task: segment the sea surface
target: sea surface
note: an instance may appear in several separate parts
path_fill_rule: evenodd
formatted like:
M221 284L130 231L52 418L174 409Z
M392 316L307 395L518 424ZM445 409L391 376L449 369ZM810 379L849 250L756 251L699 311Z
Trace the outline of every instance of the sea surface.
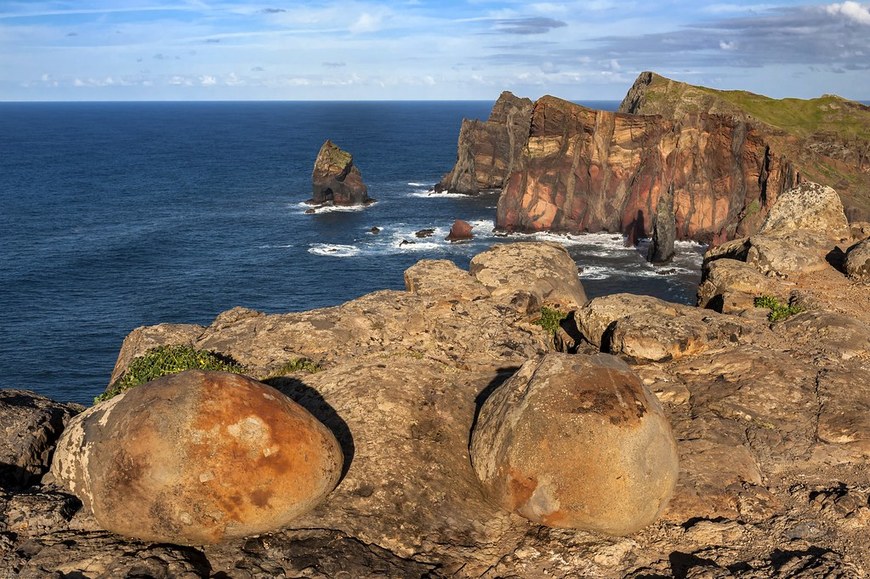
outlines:
M377 289L403 289L403 270L422 258L447 258L466 268L471 257L494 243L527 239L553 239L564 243L582 269L581 280L589 297L618 292L648 294L692 304L698 282L702 247L689 243L680 244L675 262L661 268L648 265L637 248L626 247L618 234L501 236L494 232L496 194L472 197L430 194L431 187L453 166L462 117L486 119L493 102L268 102L154 103L0 103L0 387L30 389L59 400L90 403L106 386L123 338L137 326L168 322L209 324L218 313L239 305L267 312L290 312L335 305ZM364 209L321 211L307 216L313 162L327 137L351 152L376 203ZM475 240L453 245L443 239L457 217L474 223ZM435 228L433 236L418 240L416 230ZM582 103L612 110L618 102Z

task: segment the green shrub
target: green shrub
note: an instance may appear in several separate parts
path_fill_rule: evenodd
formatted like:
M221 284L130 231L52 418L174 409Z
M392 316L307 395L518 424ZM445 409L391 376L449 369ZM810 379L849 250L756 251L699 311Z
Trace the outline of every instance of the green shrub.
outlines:
M780 321L805 310L800 306L784 304L774 297L769 295L764 295L754 298L754 306L759 307L766 308L770 310L768 317L768 321L775 322Z
M292 359L271 373L272 376L281 376L302 371L313 374L323 370L317 363L305 358L295 358L297 359Z
M551 334L555 335L560 326L561 321L565 319L568 314L564 313L557 309L546 306L542 306L541 309L540 317L533 322L541 326Z
M107 400L129 389L165 375L178 373L189 369L212 370L236 373L242 373L245 369L232 359L210 351L197 350L188 345L176 345L172 346L160 346L149 350L144 354L134 359L121 377L106 391L95 398L95 403Z

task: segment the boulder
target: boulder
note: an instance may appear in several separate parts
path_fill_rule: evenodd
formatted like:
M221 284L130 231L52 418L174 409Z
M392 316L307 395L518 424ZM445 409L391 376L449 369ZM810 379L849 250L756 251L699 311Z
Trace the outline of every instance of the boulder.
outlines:
M780 234L800 230L807 230L824 234L835 239L848 238L851 234L840 197L831 187L811 182L804 182L780 195L771 209L758 232L763 235Z
M3 388L0 392L0 487L5 488L25 487L35 482L49 469L54 445L65 427L72 417L84 408L78 405L58 403L38 394L29 391Z
M312 199L308 202L317 205L327 204L342 205L361 205L373 202L369 195L358 168L353 164L353 156L328 140L322 146L315 161L312 178Z
M532 242L496 245L472 258L469 271L475 278L492 291L494 296L515 294L520 291L531 293L539 302L555 305L567 311L575 310L587 301L586 295L580 282L576 264L565 248L559 244L546 242Z
M669 187L667 191L660 196L656 206L656 211L653 223L652 237L647 258L649 262L656 264L668 263L674 257L674 246L676 238L676 224L674 210L674 194L673 187Z
M707 308L726 314L737 314L754 310L754 299L759 296L769 295L788 302L788 289L774 278L763 275L752 265L733 259L723 258L708 263L703 270L703 278L698 290L698 307Z
M540 524L620 535L632 533L656 520L673 494L679 470L676 444L669 423L658 402L626 364L609 355L570 355L553 353L524 364L517 373L497 389L484 401L471 437L471 461L489 496L505 508Z
M435 228L425 228L415 232L415 236L418 238L428 238L434 236Z
M446 238L447 240L452 242L457 241L465 241L473 238L473 234L472 232L473 226L466 221L457 219L454 222Z
M752 236L749 241L750 245L746 260L762 273L784 277L796 274L803 274L825 270L830 267L825 257L833 247L826 233L807 230L784 231L780 230L776 234Z
M848 276L855 281L870 282L870 239L866 239L851 247L846 255L845 266L845 270Z
M219 372L189 371L170 375L129 390L80 414L69 426L58 443L52 466L53 476L82 501L102 527L116 533L145 540L181 544L204 544L276 530L315 506L335 487L342 469L342 452L333 434L303 408L269 386L243 376Z
M438 298L470 300L488 297L490 293L488 289L466 271L461 269L452 260L421 260L406 270L404 274L405 286L408 291L420 296L426 296Z
M613 329L612 325L618 320L633 313L652 312L666 316L675 316L680 306L654 297L625 293L618 293L594 298L585 304L578 312L576 316L579 330L585 339L595 347L606 349Z

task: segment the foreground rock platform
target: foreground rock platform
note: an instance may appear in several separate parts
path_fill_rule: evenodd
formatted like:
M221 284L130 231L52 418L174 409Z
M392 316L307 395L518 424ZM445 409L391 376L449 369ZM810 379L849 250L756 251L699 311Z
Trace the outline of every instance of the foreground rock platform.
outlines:
M268 577L281 576L689 578L698 577L861 578L870 574L866 535L870 522L870 297L866 284L848 277L834 258L823 259L820 269L761 272L759 262L748 261L753 236L709 250L705 263L704 309L626 293L587 300L577 292L576 264L559 260L559 250L547 244L527 243L489 252L468 272L445 260L423 260L405 271L406 291L379 291L335 307L299 313L266 314L239 307L221 314L208 327L165 325L134 330L120 351L117 373L155 343L184 343L230 356L308 410L335 435L346 459L342 481L322 503L277 531L211 545L186 546L130 540L104 530L85 507L47 475L25 488L0 492L0 568L10 577L76 576L83 577ZM657 520L624 537L539 525L500 506L478 481L469 446L472 428L486 401L526 363L553 353L557 344L587 356L602 352L621 359L657 399L675 438L680 470L671 499ZM775 322L752 302L759 291L805 309ZM570 344L536 323L545 304L572 312L561 329L572 337ZM849 240L824 239L828 256L857 245L864 230L852 226ZM320 364L318 373L296 371L288 362L304 358ZM784 255L781 264L801 257Z

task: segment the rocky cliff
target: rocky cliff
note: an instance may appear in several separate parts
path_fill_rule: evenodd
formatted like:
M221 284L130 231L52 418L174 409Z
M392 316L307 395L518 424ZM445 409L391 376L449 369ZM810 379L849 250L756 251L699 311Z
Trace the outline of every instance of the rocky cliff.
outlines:
M803 180L814 180L841 188L848 216L856 220L870 214L870 108L836 97L825 97L817 102L792 100L779 126L762 120L754 111L767 110L750 99L725 99L720 92L684 85L644 72L627 95L619 113L594 110L550 96L541 97L531 108L527 134L522 134L526 108L516 106L516 97L501 95L488 122L465 121L460 139L457 164L438 187L452 191L472 193L484 188L502 188L497 215L497 227L510 231L605 231L625 233L631 241L651 233L658 200L663 192L673 189L676 238L719 242L755 232L779 194Z
M517 97L505 90L496 102L487 121L465 119L462 124L458 142L457 161L452 171L445 175L436 187L436 191L448 191L469 194L477 194L482 191L503 188L505 182L511 173L519 169L523 150L528 134L531 112L533 103L530 99Z

